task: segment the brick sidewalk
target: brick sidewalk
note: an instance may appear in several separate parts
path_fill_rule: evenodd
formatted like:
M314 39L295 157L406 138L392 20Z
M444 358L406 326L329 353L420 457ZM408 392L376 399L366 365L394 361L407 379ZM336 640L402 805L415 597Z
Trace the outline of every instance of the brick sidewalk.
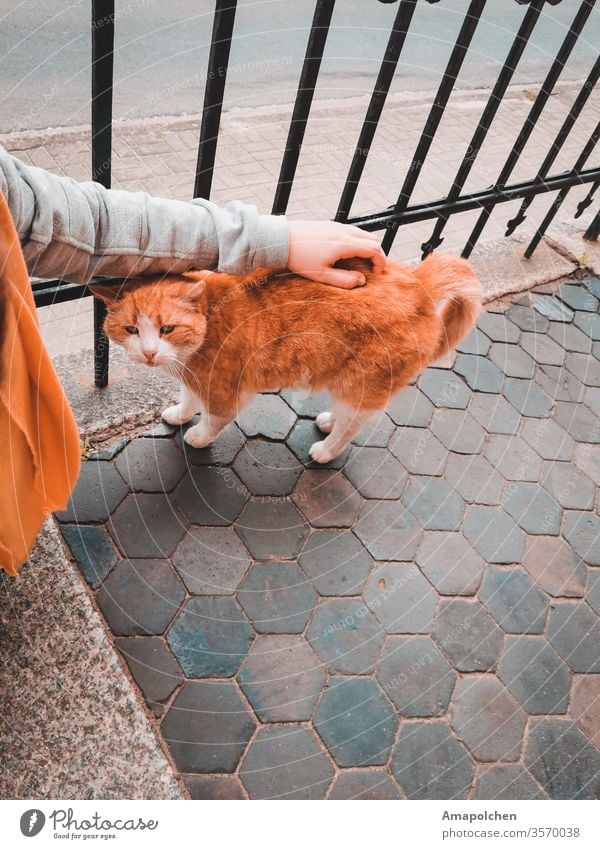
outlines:
M198 451L185 445L181 431L161 424L137 439L120 441L86 461L70 506L60 517L62 531L192 798L564 799L600 797L600 530L596 487L600 482L600 350L599 279L564 284L554 296L542 292L481 316L477 329L461 344L452 369L430 368L328 469L308 463L308 446L318 437L312 418L326 406L325 399L287 392L263 396L208 448Z
M235 198L256 204L261 211L270 212L292 107L279 107L271 109L233 110L223 116L216 161L212 199L223 204ZM191 197L197 152L199 120L188 118L115 126L114 141L113 186L186 200ZM289 207L291 218L333 218L368 102L364 98L314 103ZM352 212L359 215L394 204L430 106L428 94L408 99L389 98L367 160L365 171ZM450 101L413 196L415 202L445 196L484 105L488 93L459 93ZM89 132L68 132L4 137L1 141L25 161L82 180L89 179L91 156ZM466 185L465 191L483 188L493 183L531 106L532 91L512 90L503 102ZM90 347L93 333L90 300L47 307L40 311L45 340L53 355ZM503 292L502 272L512 278L508 292L528 287L527 276L534 276L538 264L544 267L545 280L565 276L575 267L542 243L534 260L500 264L495 253L488 254L483 245L473 256L485 282L492 281L496 292ZM579 88L566 84L550 99L511 179L525 179L534 176ZM600 104L600 91L591 96L553 168L554 174L570 168L596 123ZM406 262L419 256L419 245L430 236L432 224L428 222L402 227L391 255ZM459 252L477 216L476 212L453 217L446 228L443 249ZM512 203L497 208L483 236L492 242L504 234L504 226L519 205ZM527 234L548 208L548 196L534 201L522 230ZM577 203L586 193L586 188L572 190L558 218L570 222ZM507 242L516 253L522 248L520 241Z

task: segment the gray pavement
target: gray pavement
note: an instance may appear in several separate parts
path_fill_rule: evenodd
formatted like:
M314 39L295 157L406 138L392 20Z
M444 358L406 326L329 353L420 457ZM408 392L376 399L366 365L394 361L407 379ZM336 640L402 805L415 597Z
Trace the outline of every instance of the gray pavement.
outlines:
M90 0L28 0L0 0L0 132L84 124L89 121L90 63ZM115 59L115 117L140 118L198 112L201 108L214 5L207 1L173 0L168 5L157 0L123 0L117 4ZM312 2L297 3L292 0L241 0L238 7L225 109L291 102L295 93L314 6ZM369 0L337 0L316 97L325 98L353 96L370 93L398 5ZM435 89L468 5L467 0L449 0L431 5L422 0L416 11L409 39L392 88L395 93ZM512 0L489 0L458 83L462 89L492 85L525 9ZM557 6L546 6L514 80L524 86L540 83L579 5L578 0L564 0ZM561 79L579 79L588 72L600 37L600 12L594 11Z

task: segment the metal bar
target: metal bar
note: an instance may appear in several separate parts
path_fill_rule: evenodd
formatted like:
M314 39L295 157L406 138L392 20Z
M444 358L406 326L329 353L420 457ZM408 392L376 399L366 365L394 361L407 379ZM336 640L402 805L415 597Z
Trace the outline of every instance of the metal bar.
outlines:
M600 77L600 56L598 56L570 111L557 134L538 172L536 179L543 179L550 170L564 143ZM514 231L526 218L526 212L533 199L524 199L516 215L507 223L506 236L510 236Z
M272 208L272 214L282 214L286 211L308 120L326 41L336 0L317 0L293 111Z
M226 79L237 4L237 0L216 0L208 64L194 188L194 197L209 198L211 189Z
M347 221L351 208L375 134L406 38L415 9L417 0L401 0L389 38L377 78L348 173L335 217L336 221Z
M487 0L471 0L434 101L395 206L395 212L400 213L406 209L427 155L449 99ZM381 244L386 254L392 247L397 227L391 227L385 234Z
M584 239L594 241L598 239L600 235L600 210L594 218L590 224L588 228L584 234Z
M533 30L544 6L545 0L534 0L526 12L476 128L451 186L448 196L450 202L459 196L469 175L512 78ZM442 234L448 220L448 217L440 216L436 222L430 239L421 246L424 258L443 242Z
M100 183L106 188L110 188L111 182L112 154L112 112L115 0L92 0L91 8L92 14L91 26L92 56L91 81L92 179ZM97 388L105 388L108 383L109 355L109 342L103 330L106 308L100 300L94 298L94 379Z
M552 203L551 206L524 253L525 258L530 258L567 195L570 190L573 186L573 182L562 189ZM588 140L576 162L573 170L576 172L580 171L593 151L600 137L600 120Z
M591 205L594 196L596 192L600 185L600 181L598 181L593 183L589 191L584 199L578 203L576 212L574 216L575 219L579 218L587 207Z
M538 183L528 181L512 184L501 189L494 187L460 196L450 206L445 198L414 205L409 207L401 213L397 213L393 210L352 218L347 222L370 232L432 219L442 214L452 215L483 208L488 205L513 201L532 195L542 194L577 185L590 183L600 179L600 166L583 171L572 170L561 174L547 177L544 181Z
M503 166L496 182L495 187L503 186L510 176L515 167L524 148L531 135L561 73L595 4L596 0L583 0L537 95L523 124L513 147ZM477 222L468 239L461 255L465 258L469 257L483 230L493 210L493 205L483 209Z
M36 306L40 307L69 301L84 297L90 294L86 286L82 284L60 284L59 281L49 281L44 285L34 290L34 298Z

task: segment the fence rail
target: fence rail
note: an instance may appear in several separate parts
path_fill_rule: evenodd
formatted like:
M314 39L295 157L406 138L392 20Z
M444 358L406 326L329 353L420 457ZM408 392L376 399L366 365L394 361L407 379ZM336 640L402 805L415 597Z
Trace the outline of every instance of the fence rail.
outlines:
M418 5L431 5L441 0L400 0L334 218L373 231L384 230L382 244L386 253L391 249L399 226L431 219L434 223L430 238L421 245L424 257L441 245L447 221L455 214L480 209L480 215L461 253L469 257L496 206L509 201L522 200L518 213L507 223L507 236L522 224L535 196L557 192L524 253L530 258L572 187L591 184L588 193L577 206L576 218L592 204L600 183L600 166L585 167L600 138L600 122L595 128L569 171L551 174L551 169L600 77L600 56L597 57L536 174L529 181L508 182L597 1L582 0L494 184L480 191L464 193L465 185L524 52L545 7L559 4L562 0L507 0L527 7L472 136L465 140L465 152L447 195L437 200L410 204L413 193L485 9L487 0L471 0L396 200L391 208L352 218L352 206L399 61ZM193 190L193 197L210 197L228 65L237 7L237 0L216 0ZM108 188L111 178L113 58L115 16L115 0L92 0L92 177ZM315 8L272 207L273 215L286 213L334 11L336 0L316 0ZM56 280L33 283L35 301L40 306L87 296L87 287ZM95 384L99 387L107 386L109 347L101 328L104 317L104 304L94 301ZM595 240L600 236L600 210L586 231L585 238ZM398 2L394 0L363 0L367 2Z

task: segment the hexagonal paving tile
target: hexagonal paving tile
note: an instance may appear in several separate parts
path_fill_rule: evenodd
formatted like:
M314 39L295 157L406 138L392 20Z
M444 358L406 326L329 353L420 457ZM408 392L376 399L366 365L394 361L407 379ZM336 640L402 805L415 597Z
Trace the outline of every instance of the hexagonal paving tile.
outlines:
M596 614L600 615L600 570L596 569L590 569L589 571L588 584L586 594L586 601L594 611Z
M288 438L286 443L290 449L302 464L311 468L342 469L350 453L351 446L347 446L342 453L328 463L324 464L319 464L312 460L309 453L312 444L323 439L323 433L318 429L313 420L308 420L304 419L297 422Z
M600 739L600 675L583 675L576 676L573 685L570 708L570 712L580 728L587 737L598 746Z
M334 775L333 765L321 748L312 729L302 726L262 727L251 745L240 771L240 777L251 799L323 799Z
M296 421L296 415L288 404L279 395L269 394L257 395L253 400L237 417L237 422L240 428L248 437L261 436L271 439L285 439Z
M176 488L174 496L177 503L193 524L224 526L230 525L240 514L249 496L248 491L231 469L221 467L197 466L190 469Z
M443 598L433 625L432 634L437 643L458 670L465 672L484 671L494 669L502 652L503 634L482 604L478 601L469 601L462 599L443 600Z
M323 601L318 606L307 630L307 637L311 645L331 673L341 674L365 674L373 670L384 641L384 634L378 622L360 599L335 599Z
M503 396L486 393L474 393L468 408L469 412L478 423L489 433L516 434L520 423L520 415L506 400Z
M544 788L550 797L556 799L598 799L600 795L600 753L581 732L572 721L560 719L537 719L532 721L528 736L524 759L525 765Z
M487 761L514 761L519 758L527 716L508 691L494 675L475 678L463 678L458 681L451 709L451 724L458 736L467 746L477 759Z
M399 722L390 702L375 682L367 678L350 678L332 677L321 698L314 717L314 725L338 765L342 767L386 764Z
M565 713L567 709L571 684L571 674L568 667L552 648L544 637L528 636L508 637L505 645L505 649L498 668L498 675L524 709L531 714L540 714Z
M466 460L464 456L451 453L446 467L445 476L449 484L466 502L491 505L499 504L505 480L500 475L482 455L471 456Z
M125 556L136 558L149 558L166 557L170 555L185 532L187 523L183 520L169 496L164 494L132 494L127 496L108 520L108 528L113 539Z
M174 621L167 635L168 642L175 656L186 674L191 677L229 677L235 675L247 652L253 636L253 631L242 611L234 599L228 596L208 596L188 600Z
M339 472L329 471L305 470L302 474L292 496L296 505L314 527L349 527L353 524L362 503L361 497L356 491L350 482L343 477Z
M448 724L440 720L417 722L403 725L392 754L390 765L391 771L408 799L467 799L474 772L473 763L464 745L457 740Z
M84 577L90 586L95 589L100 585L117 561L118 557L105 529L99 526L78 525L61 525L61 532Z
M520 563L525 547L525 537L514 521L501 508L476 505L470 508L464 522L463 531L467 539L488 563Z
M396 800L402 798L396 784L387 772L383 769L361 769L357 770L345 769L339 773L334 782L327 798L333 800Z
M402 502L425 529L434 530L457 530L460 526L465 512L465 503L458 493L454 491L446 481L440 478L433 478L421 476L412 476Z
M575 325L556 322L552 322L548 334L555 341L563 347L567 351L583 353L590 353L591 349L591 339L577 327Z
M80 523L105 521L127 494L127 487L113 465L107 462L89 461L83 463L74 489L69 499L66 509L56 513L57 519L62 522L76 522Z
M519 346L514 344L494 343L491 347L488 355L491 361L508 377L531 379L534 373L534 361L530 355Z
M558 297L572 309L584 311L595 312L598 307L598 301L591 292L579 285L563 285L557 290Z
M157 637L144 637L140 638L120 638L115 640L115 644L125 658L133 678L140 689L148 706L158 718L164 711L164 705L174 691L184 681L181 669L175 659L162 640Z
M512 307L505 313L485 312L479 318L477 324L478 328L494 342L499 342L514 343L518 342L520 336L519 327L521 326L514 323L514 308Z
M563 602L554 604L549 616L547 626L547 636L552 645L574 672L589 672L596 673L600 672L600 620L585 603L581 602L575 604Z
M114 635L128 636L163 633L179 607L184 597L184 591L171 566L165 560L141 560L132 561L123 560L114 569L97 592L96 599Z
M529 534L554 535L559 534L562 515L562 509L553 498L536 484L523 482L514 482L507 487L503 503L504 510Z
M395 424L399 426L427 427L433 412L433 405L425 395L415 386L407 386L399 393L387 407L387 413Z
M554 417L557 423L567 430L572 437L578 442L596 444L600 443L600 430L597 425L597 417L590 409L583 404L571 402L557 402L555 406Z
M370 577L363 594L366 603L388 633L425 633L430 630L438 596L416 566L402 563L387 563L379 566Z
M579 311L576 311L574 317L574 324L593 340L596 341L600 340L600 317L598 314Z
M533 536L528 538L526 550L523 560L523 565L538 584L548 593L553 596L579 597L584 594L586 578L586 567L574 554L570 546L560 537Z
M396 432L390 440L389 449L400 461L405 469L410 473L426 475L442 475L449 452L427 428L420 428L404 427Z
M596 492L595 484L572 463L559 462L552 462L545 465L541 480L542 485L559 504L565 508L587 510L593 509Z
M182 436L187 427L182 428L175 438L175 442L181 450L188 465L219 466L229 465L245 443L245 436L233 421L223 430L209 446L201 449L194 448L183 441Z
M506 314L510 321L519 328L524 331L535 331L541 333L546 333L550 324L547 318L541 315L538 311L531 309L531 307L518 304L514 304L508 309ZM513 338L505 341L517 342L519 337L515 338L513 333Z
M318 414L331 409L331 400L328 392L323 392L312 394L306 392L302 390L286 389L279 394L297 415L314 419Z
M485 436L484 430L472 417L468 412L461 410L444 409L436 411L432 419L431 426L432 431L445 446L450 450L460 454L475 454L479 452L484 444Z
M551 365L561 365L564 359L565 354L563 348L547 335L543 334L528 332L522 334L520 345L536 362Z
M387 501L369 501L363 506L354 529L357 535L373 557L377 560L413 560L417 548L422 528L410 512L400 504Z
M132 440L119 455L116 461L115 466L125 482L132 491L155 492L171 492L185 472L186 465L182 455L171 440L147 438Z
M285 445L261 440L248 441L234 461L233 468L238 476L252 494L278 496L290 494L302 472L302 466Z
M161 731L170 749L176 764L182 773L211 772L233 772L255 730L256 722L248 711L236 685L228 681L218 682L186 681L175 699L161 725Z
M595 359L590 356L589 353L568 353L565 359L565 365L566 369L584 384L590 387L598 388L600 385L600 379L598 365Z
M455 348L459 352L469 354L476 354L484 356L489 352L492 342L479 328L473 328L467 335Z
M491 434L488 438L484 450L484 455L497 470L508 480L519 480L538 481L542 463L540 457L529 446L524 440L516 436L507 436Z
M545 392L553 398L554 402L561 402L559 401L582 403L586 388L577 377L563 367L543 365L536 369L535 378L535 382L543 388Z
M502 391L508 402L524 416L542 418L549 416L553 405L553 400L537 383L516 378L505 378Z
M578 444L574 452L573 461L577 467L584 471L587 476L591 478L598 487L600 487L600 446L588 444Z
M192 800L241 800L245 799L241 783L238 779L232 776L222 775L191 775L182 777Z
M238 592L239 600L258 633L300 633L304 628L317 602L317 594L298 565L289 562L255 564L242 583Z
M563 534L576 553L587 563L592 566L600 566L600 517L594 513L578 512L566 513L563 528Z
M372 559L355 535L350 530L317 530L311 534L299 558L300 565L319 593L324 596L347 596L356 595L361 592L372 566Z
M360 446L385 448L395 430L395 425L386 413L380 412L367 424L353 440L354 444Z
M429 368L419 378L419 388L429 399L434 406L438 408L465 409L471 396L471 391L462 379L452 372L445 370Z
M522 432L522 436L541 457L546 460L570 460L575 446L574 440L569 436L567 432L552 419L530 420L525 421Z
M481 800L500 799L512 800L547 799L546 795L528 772L520 764L499 764L481 768L475 782L472 798Z
M496 393L500 392L503 381L503 374L495 364L489 358L467 354L460 354L454 367L455 371L463 377L470 388L475 391L481 392Z
M446 712L455 682L456 675L443 655L429 636L417 636L411 637L395 636L388 639L377 669L376 677L383 690L402 715L409 717L422 717L442 715Z
M406 484L407 476L405 469L386 448L370 447L354 447L344 467L344 473L364 498L381 499L399 499Z
M249 501L236 524L235 529L249 550L254 559L260 560L273 559L291 559L297 555L309 533L309 527L303 517L290 500L276 501L263 501L259 499Z
M317 657L304 637L280 634L260 636L255 640L238 674L238 682L262 722L296 722L310 719L325 681L325 674Z
M172 562L190 593L194 595L224 595L234 593L251 562L247 552L232 528L211 527L191 527L172 555Z
M416 562L421 570L440 593L444 595L474 595L481 581L485 563L461 533L427 531L423 535L416 557Z
M486 569L479 595L479 597L503 630L509 633L543 633L548 607L548 598L536 585L525 570L520 568L503 569L491 566Z

